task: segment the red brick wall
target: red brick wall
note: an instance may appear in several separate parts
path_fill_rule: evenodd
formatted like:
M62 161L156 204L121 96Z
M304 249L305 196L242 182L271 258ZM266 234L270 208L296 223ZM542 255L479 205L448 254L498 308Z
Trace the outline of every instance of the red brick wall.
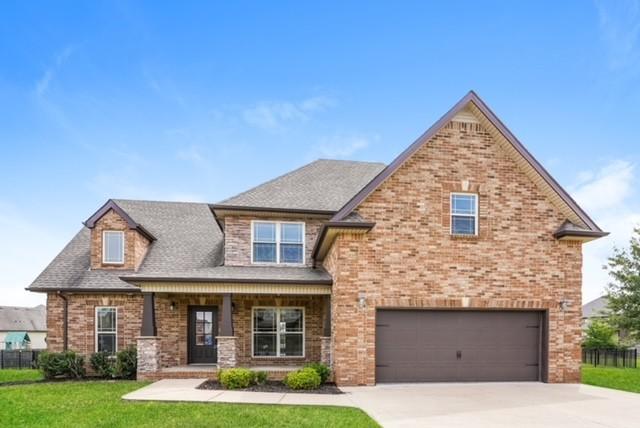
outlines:
M364 218L377 223L368 235L343 235L338 237L324 264L334 277L332 302L335 376L340 384L375 384L375 325L376 307L432 308L455 307L484 308L531 308L549 310L549 381L554 382L578 382L580 373L581 243L556 241L551 234L565 219L480 125L452 122L444 128L362 203L358 210ZM479 194L479 236L460 239L449 235L449 193L465 188ZM367 307L360 309L357 303L359 292L366 293ZM571 305L565 313L559 310L560 300L568 300Z
M308 267L312 264L311 255L322 222L316 218L258 218L247 216L226 216L224 220L225 240L225 265L251 265L251 220L305 222L305 263Z

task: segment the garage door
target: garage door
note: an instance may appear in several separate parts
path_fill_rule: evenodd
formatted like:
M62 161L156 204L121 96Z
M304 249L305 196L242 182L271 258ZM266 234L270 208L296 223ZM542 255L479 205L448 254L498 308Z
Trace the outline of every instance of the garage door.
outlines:
M542 321L542 312L496 311L438 311L416 310L378 310L376 321L376 382L481 381L535 381L540 379L539 368Z

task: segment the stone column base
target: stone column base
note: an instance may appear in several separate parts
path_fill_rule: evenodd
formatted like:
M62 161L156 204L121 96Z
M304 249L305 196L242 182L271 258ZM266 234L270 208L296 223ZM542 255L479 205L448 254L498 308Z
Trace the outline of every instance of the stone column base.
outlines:
M332 366L332 359L331 344L332 338L324 336L320 338L321 340L321 360L320 362L330 367Z
M145 374L158 372L161 366L160 361L160 338L156 336L142 336L137 338L137 372L138 378L144 378Z
M217 336L217 363L219 368L229 368L236 367L237 359L236 360L237 337L233 336Z

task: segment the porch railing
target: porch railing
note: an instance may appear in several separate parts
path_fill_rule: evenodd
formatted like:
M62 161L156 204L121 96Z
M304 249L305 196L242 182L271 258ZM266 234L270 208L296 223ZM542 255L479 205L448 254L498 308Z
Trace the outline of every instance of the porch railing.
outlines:
M637 368L637 349L628 349L624 350L618 349L582 349L582 363L589 364L596 366L604 366L626 368Z

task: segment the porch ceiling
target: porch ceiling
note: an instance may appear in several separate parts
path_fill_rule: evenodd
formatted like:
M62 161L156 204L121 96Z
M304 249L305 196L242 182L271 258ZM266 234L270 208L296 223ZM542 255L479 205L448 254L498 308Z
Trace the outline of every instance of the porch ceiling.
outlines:
M222 293L245 294L271 294L294 295L331 295L331 285L300 284L264 283L255 284L235 283L187 282L170 282L166 281L156 282L150 281L137 284L143 292L170 293Z

